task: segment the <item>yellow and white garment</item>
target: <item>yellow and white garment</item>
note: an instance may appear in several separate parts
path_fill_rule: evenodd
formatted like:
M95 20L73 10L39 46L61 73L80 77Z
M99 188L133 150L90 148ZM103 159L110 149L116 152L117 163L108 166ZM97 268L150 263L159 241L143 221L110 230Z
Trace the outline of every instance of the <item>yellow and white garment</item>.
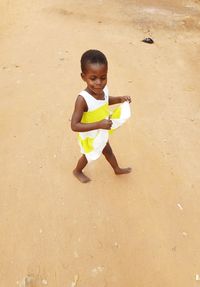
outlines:
M89 162L98 158L99 158L102 152L108 141L109 135L114 130L121 126L131 115L129 103L127 101L121 104L115 109L110 113L109 106L109 95L107 85L104 89L104 100L97 100L85 90L79 94L84 98L88 107L88 111L83 113L81 123L92 123L100 121L104 119L110 118L112 121L112 125L111 130L107 130L103 129L93 130L85 132L79 132L78 136L78 140L82 154L84 154Z

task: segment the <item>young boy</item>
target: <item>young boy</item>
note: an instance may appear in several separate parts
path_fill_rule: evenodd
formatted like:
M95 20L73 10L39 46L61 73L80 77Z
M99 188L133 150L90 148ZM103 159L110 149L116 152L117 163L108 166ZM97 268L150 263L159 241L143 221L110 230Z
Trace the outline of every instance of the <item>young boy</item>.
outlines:
M120 121L120 118L123 113L126 119L127 112L129 114L129 104L131 100L130 96L114 97L108 96L107 81L108 63L104 54L97 50L88 50L81 56L81 69L82 71L81 76L84 82L85 81L87 86L85 90L80 93L76 100L71 122L71 127L73 131L80 133L78 138L82 155L78 162L76 167L73 171L74 176L83 183L90 181L90 179L82 172L87 163L98 158L103 152L103 154L114 170L115 174L126 174L131 172L131 168L120 168L108 140L109 132L114 124L114 119L118 119L119 126L127 119ZM113 121L111 118L108 106L119 103L124 103L123 109L116 111Z

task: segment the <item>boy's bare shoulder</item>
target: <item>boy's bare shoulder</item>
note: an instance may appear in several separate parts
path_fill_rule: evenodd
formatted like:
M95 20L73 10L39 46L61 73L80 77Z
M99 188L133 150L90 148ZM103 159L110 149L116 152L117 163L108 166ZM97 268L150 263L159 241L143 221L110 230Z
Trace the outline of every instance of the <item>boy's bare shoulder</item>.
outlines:
M87 108L87 104L83 96L79 95L78 95L76 99L76 103L75 104L76 108L80 109L84 111L87 111L88 107Z

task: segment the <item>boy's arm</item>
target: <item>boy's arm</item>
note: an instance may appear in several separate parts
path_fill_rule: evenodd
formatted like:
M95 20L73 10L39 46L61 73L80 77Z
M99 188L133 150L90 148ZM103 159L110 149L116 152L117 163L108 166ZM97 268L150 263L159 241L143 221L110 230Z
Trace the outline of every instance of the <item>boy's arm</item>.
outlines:
M80 132L84 132L97 129L110 129L112 124L112 122L109 118L109 120L105 120L107 119L98 122L92 123L81 123L81 120L84 112L87 111L87 105L83 97L79 95L76 101L74 110L71 121L71 128L73 131Z
M113 97L109 96L109 105L112 105L125 102L126 101L128 101L130 104L131 100L131 97L129 96Z

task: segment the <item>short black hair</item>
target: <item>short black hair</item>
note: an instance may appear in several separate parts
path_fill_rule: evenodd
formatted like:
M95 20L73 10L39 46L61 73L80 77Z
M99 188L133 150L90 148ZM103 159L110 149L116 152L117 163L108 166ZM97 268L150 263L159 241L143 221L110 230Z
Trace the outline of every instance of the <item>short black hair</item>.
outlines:
M82 57L81 58L81 69L83 73L86 69L86 65L89 63L94 64L100 63L98 64L103 64L107 66L108 66L108 63L106 57L102 52L98 50L90 49L83 53Z

